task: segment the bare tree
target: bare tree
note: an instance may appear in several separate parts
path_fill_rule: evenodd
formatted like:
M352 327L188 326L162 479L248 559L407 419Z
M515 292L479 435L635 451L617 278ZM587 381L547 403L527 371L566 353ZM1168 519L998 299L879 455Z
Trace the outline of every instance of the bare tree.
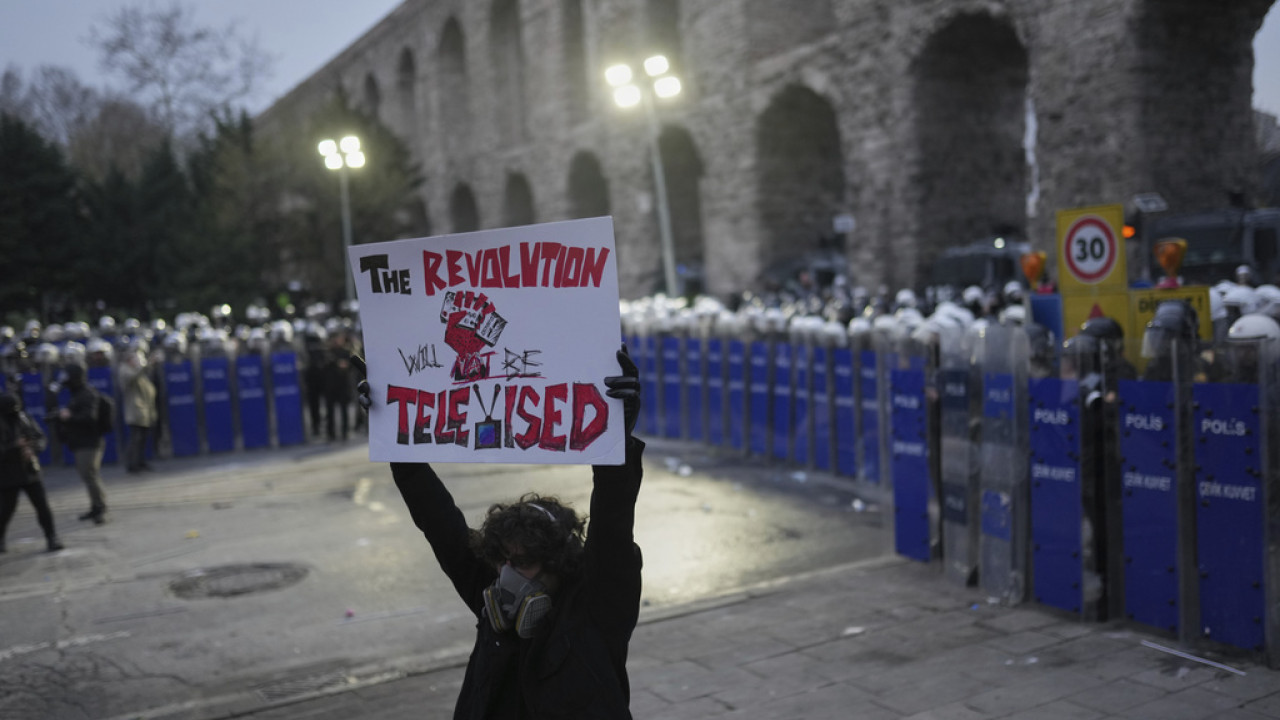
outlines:
M108 16L92 28L88 41L100 51L102 69L120 76L126 83L125 92L152 109L162 126L180 140L211 127L214 114L252 96L258 86L271 72L272 57L260 48L255 38L245 38L234 21L221 29L200 26L196 20L193 5L175 2L166 8L127 6Z
M0 78L0 110L21 118L48 140L65 148L76 133L97 111L100 100L96 91L81 83L77 75L70 69L49 65L36 67L29 79L24 80L22 73L16 66L9 66Z
M135 179L140 175L144 161L168 136L166 129L160 126L146 109L123 97L109 97L100 103L93 116L89 117L70 138L68 151L71 163L88 177L101 181L114 168L128 178Z

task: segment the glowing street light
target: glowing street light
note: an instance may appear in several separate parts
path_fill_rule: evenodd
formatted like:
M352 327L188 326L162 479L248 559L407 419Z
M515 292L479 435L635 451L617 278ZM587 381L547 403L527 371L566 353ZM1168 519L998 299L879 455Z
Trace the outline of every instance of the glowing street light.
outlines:
M318 144L318 151L324 158L325 165L328 169L338 171L340 179L341 211L344 253L342 258L345 292L345 300L354 301L354 288L346 251L351 246L351 226L347 170L362 168L366 161L359 138L353 135L343 136L338 142L327 138Z
M670 63L664 55L654 55L644 60L641 65L647 78L634 82L636 76L631 67L625 64L618 64L605 69L605 80L613 90L613 99L620 108L628 109L643 103L648 124L650 151L656 192L666 289L666 295L674 297L677 293L677 280L670 212L667 196L665 175L659 147L659 129L651 97L656 96L660 99L668 99L680 94L682 87L679 78L670 73Z

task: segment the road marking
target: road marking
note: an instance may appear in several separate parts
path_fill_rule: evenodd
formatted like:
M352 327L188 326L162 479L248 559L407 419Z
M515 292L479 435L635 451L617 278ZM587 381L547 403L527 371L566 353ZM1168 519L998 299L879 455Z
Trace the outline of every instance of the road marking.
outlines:
M358 481L352 497L354 504L364 506L367 502L369 493L372 488L372 479L365 477L361 477Z
M55 642L45 642L33 644L17 645L0 650L0 662L22 655L38 652L42 650L51 649L61 650L73 647L79 647L91 644L130 637L131 633L122 631L117 633L85 635L62 640Z

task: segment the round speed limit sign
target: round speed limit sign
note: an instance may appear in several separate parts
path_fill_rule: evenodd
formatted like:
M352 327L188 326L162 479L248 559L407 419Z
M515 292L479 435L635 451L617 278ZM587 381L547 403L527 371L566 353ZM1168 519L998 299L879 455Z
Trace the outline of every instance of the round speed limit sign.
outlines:
M1082 283L1097 283L1107 277L1115 266L1118 255L1118 244L1113 230L1107 222L1097 216L1087 215L1076 220L1070 227L1065 235L1063 252L1066 266L1071 275Z

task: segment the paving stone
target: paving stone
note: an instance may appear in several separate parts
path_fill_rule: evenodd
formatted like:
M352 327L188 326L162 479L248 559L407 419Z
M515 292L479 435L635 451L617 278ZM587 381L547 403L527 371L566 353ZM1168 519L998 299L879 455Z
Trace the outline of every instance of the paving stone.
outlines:
M1242 701L1206 691L1200 688L1191 688L1178 692L1169 694L1157 700L1130 708L1125 711L1126 715L1135 719L1184 720L1200 720L1204 718L1217 718L1220 714L1236 709L1243 705Z
M714 698L704 696L688 701L673 704L651 715L639 715L633 711L633 717L646 717L655 720L698 720L702 718L723 716L732 709Z
M1107 716L1102 713L1064 700L1058 700L1024 711L1018 712L1005 716L1010 720L1092 720Z
M1171 692L1175 692L1191 688L1214 679L1217 671L1200 664L1189 661L1175 659L1165 662L1161 668L1145 670L1129 677L1133 680L1145 683Z
M1076 704L1108 713L1120 713L1132 707L1153 701L1165 695L1165 691L1143 683L1139 683L1128 679L1121 679L1071 695L1068 699Z
M997 649L1016 654L1023 654L1039 650L1063 642L1057 638L1033 631L1024 631L1002 637L995 637L987 640L984 644Z
M979 720L995 716L973 709L962 702L958 702L902 718L902 720Z
M1030 682L997 688L971 697L966 700L966 705L977 710L998 716L1027 710L1070 695L1097 684L1093 679L1066 671L1052 673Z
M943 706L973 696L979 689L971 678L951 674L942 676L917 684L878 694L876 699L879 704L906 715L918 713Z

